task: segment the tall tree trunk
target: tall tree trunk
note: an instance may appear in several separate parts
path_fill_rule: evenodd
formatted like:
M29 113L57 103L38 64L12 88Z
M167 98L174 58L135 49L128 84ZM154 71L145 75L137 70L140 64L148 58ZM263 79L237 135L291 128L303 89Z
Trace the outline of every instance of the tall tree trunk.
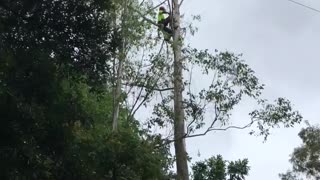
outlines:
M182 62L183 60L181 57L182 38L181 37L180 19L179 2L178 0L173 0L173 27L174 32L173 37L173 41L174 63L174 136L175 140L174 144L175 148L176 160L177 172L178 180L189 180L187 156L185 141L184 137L185 135L185 126L184 117L183 98L182 94L183 90Z
M114 88L113 101L113 132L116 132L118 129L118 120L119 116L120 102L121 88L122 76L122 72L123 62L125 58L119 58L119 64L117 70L117 74L116 79L117 77L116 83L116 87ZM119 56L122 57L122 55Z
M125 29L126 28L127 4L127 0L124 0L123 11L121 15L121 41L122 39L121 47L119 47L119 51L118 58L119 62L117 71L116 82L116 87L114 88L113 101L113 132L115 132L118 130L119 118L120 101L122 81L123 69L123 65L126 59L126 39L127 33Z

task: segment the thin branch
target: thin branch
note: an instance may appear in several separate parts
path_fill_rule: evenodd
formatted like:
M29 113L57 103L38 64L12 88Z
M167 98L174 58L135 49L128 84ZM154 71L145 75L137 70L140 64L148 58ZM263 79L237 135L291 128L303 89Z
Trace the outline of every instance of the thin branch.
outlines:
M141 88L140 92L137 99L136 100L130 111L130 116L128 116L128 119L132 117L133 117L136 112L147 99L148 93L145 97L144 100L140 103L136 109L135 108L135 107L137 104L141 96L142 92L142 90L147 86L145 86L145 82L147 82L150 80L146 80L142 86L140 86ZM160 49L157 55L158 56L159 56L163 48L164 42L164 40L161 45Z
M130 96L129 95L131 92L134 86L129 86L129 90L127 91L126 96ZM122 85L124 85L123 83Z
M168 3L168 5L171 17L173 17L172 14L173 16L173 11L172 7L170 3L170 0L166 0Z
M167 140L166 143L160 145L154 148L159 148L166 145L170 144L176 141L181 139L182 138L191 138L195 137L202 136L206 135L208 132L213 131L225 131L231 129L245 129L252 126L252 124L260 120L258 119L254 120L253 120L248 124L247 125L240 127L242 126L229 126L225 128L212 128L208 130L203 133L191 135L187 135L186 133L186 135L182 137L177 139Z
M131 9L140 15L143 19L152 24L158 27L159 27L159 25L150 19L146 17L139 11L131 7L130 6Z
M135 110L132 112L131 117L133 117L138 110L139 108L140 110L140 108L143 104L144 102L145 104L145 100L146 102L148 98L151 93L152 92L148 92L144 97L144 98Z
M211 128L207 129L207 131L203 133L199 134L197 134L186 136L186 138L190 138L194 137L203 136L207 134L208 132L213 131L225 131L229 129L244 129L252 126L253 123L258 121L260 120L253 120L248 124L247 125L240 127L242 126L229 126L225 128Z
M215 105L215 117L211 124L210 125L205 132L206 133L208 132L210 128L212 128L217 121L220 114L220 111L218 109L216 103ZM190 132L189 129L192 124L197 120L195 119L189 123L187 127L187 131L186 136L188 136ZM206 106L206 103L202 108L203 110Z
M179 8L180 8L184 1L185 0L181 0L180 5L179 3Z
M126 92L126 96L130 96L129 95L131 92L134 86L129 86L129 90ZM126 86L126 84L122 83L122 85ZM137 77L137 76L136 75L136 77Z
M206 135L214 125L217 121L219 117L220 113L216 113L218 112L217 107L215 104L215 117L211 124L210 125L204 133L202 133L200 134ZM187 133L186 136L187 137L191 136Z
M167 1L168 0L165 0L156 6L148 10L144 15L144 16L147 15L154 10L159 7Z
M160 90L160 95L162 101L164 99L161 91Z
M134 111L135 107L139 100L141 96L143 89L143 87L141 87L140 91L137 98L136 99L133 105L131 110L130 111L130 116L132 116L132 112Z
M189 78L189 89L188 87L189 91L189 99L191 99L191 84L192 80L193 66L194 68L193 63L192 65Z
M196 118L194 118L187 126L187 133L185 134L189 134L191 132L189 130L191 125L196 121Z
M152 92L153 91L148 92L144 97L144 98L138 106L133 112L131 115L132 118L138 110L143 104L144 102L148 100L149 96ZM156 87L158 80L162 77L163 73L161 76L161 73L158 79L157 79L151 88L151 89L155 89L155 85Z
M293 3L297 4L301 6L314 11L320 13L320 10L314 8L310 6L308 6L306 5L293 0L287 0Z
M131 116L132 117L135 115L138 110L139 108L140 110L140 108L146 100L147 100L150 93L149 93L147 94L146 94L144 98L138 106L132 113Z
M141 93L143 89L143 87L141 87L141 92L140 90L139 98L137 98L135 104L134 104L132 109L130 113L131 114L130 117L133 117L138 110L148 98L151 93L152 92L148 92L144 97L144 98L140 103L137 108L135 108L134 112L133 110L137 103L141 95ZM155 87L157 82L161 76L160 76L152 87L153 90ZM146 82L150 81L148 80L146 81L144 82Z
M142 4L143 4L145 0L141 0L143 1L140 3L140 6L142 6Z
M133 81L135 82L137 79L140 71L142 67L143 62L145 54L145 48L143 48L143 52L142 57L140 61L141 65L138 65L138 70L135 72L137 72L135 76ZM131 90L132 90L134 86L130 86L130 88L128 92L126 93L127 97L131 92Z
M250 127L253 123L255 121L250 122L252 123L246 125L242 127L236 126L231 126L224 128L213 128L209 130L211 131L225 131L229 129L244 129Z
M192 65L189 78L189 88L188 86L189 94L189 100L191 101L192 100L191 95L191 87L192 77L193 67L193 63ZM187 134L189 134L189 130L191 125L196 121L195 117L187 126Z
M133 86L148 89L146 88L151 88L143 84L139 84L129 83L131 84L127 83L123 83L122 85L127 86L131 86L131 87ZM167 91L173 90L174 89L173 87L161 88L151 87L152 89L150 90L162 92Z
M141 88L140 86L140 90L138 95L134 102L134 103L131 109L129 114L131 114L127 117L132 117L132 115L137 104L141 96L144 89L143 85L144 87L145 82L149 81L148 80L142 83L144 83L142 86ZM122 84L125 85L127 86L127 84ZM131 87L133 87L132 85Z

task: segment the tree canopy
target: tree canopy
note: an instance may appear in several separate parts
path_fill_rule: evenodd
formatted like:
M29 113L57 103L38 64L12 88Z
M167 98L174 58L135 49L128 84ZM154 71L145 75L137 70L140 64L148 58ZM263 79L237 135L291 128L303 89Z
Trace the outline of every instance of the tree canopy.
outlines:
M167 146L155 148L161 141L161 137L157 135L152 135L141 129L137 120L126 121L127 108L123 107L120 112L121 129L118 134L113 134L110 129L112 109L112 87L106 81L111 73L112 56L119 47L117 32L111 26L112 13L108 13L116 7L112 1L91 1L87 0L75 1L64 0L50 1L45 0L37 1L17 1L1 1L0 8L1 19L0 24L0 110L1 120L0 135L1 141L0 155L1 179L122 179L144 179L148 178L161 179L168 174L171 163L170 154Z
M295 148L291 156L290 161L292 165L292 169L287 172L283 174L280 174L281 179L286 180L295 180L302 176L302 175L306 177L315 179L316 180L320 179L320 127L316 125L312 126L308 125L309 126L300 130L299 134L298 134L302 141L303 142L301 146Z
M192 166L193 174L193 179L196 180L245 180L245 177L248 176L250 168L248 165L248 159L239 160L235 161L225 161L221 155L218 155L203 161L197 162Z
M164 179L173 178L187 180L189 176L185 139L205 135L212 131L222 131L230 129L245 129L257 126L249 133L262 136L267 139L272 128L283 126L287 128L301 122L302 118L299 112L293 109L290 101L284 98L269 101L262 98L264 85L259 81L254 72L239 55L229 52L200 50L184 44L183 31L193 34L194 30L191 25L187 28L182 26L180 10L183 0L164 1L157 6L151 1L121 0L3 0L0 3L0 173L0 179L114 179ZM248 174L248 159L226 162L220 155L192 165L195 179L243 180ZM173 40L170 45L155 35L159 27L153 20L156 8L167 3L172 16ZM233 125L231 121L232 110L246 97L256 101L258 108L249 112L249 121L243 126ZM192 66L199 68L203 76L212 78L207 87L197 92L192 92ZM135 115L139 111L143 113L143 107L151 108L152 115L146 114L146 119L137 119ZM204 118L209 111L214 113L213 119L209 120ZM299 160L295 169L306 170ZM169 130L168 134L154 130L158 128ZM317 169L313 168L306 172L311 175L315 174ZM172 172L173 162L177 163L177 172ZM175 146L174 157L170 151L171 143ZM312 166L318 165L312 154ZM185 79L187 72L191 77Z

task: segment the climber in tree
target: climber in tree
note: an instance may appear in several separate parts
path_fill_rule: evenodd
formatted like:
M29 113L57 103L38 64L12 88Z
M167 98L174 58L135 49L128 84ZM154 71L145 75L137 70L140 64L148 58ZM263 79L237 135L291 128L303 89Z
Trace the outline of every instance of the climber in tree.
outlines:
M167 41L171 40L170 39L173 34L172 30L167 26L170 24L171 20L170 12L169 14L163 6L162 5L159 9L158 18L158 25L160 29L160 30L164 31L164 39ZM165 14L168 14L168 17L166 18L165 19Z

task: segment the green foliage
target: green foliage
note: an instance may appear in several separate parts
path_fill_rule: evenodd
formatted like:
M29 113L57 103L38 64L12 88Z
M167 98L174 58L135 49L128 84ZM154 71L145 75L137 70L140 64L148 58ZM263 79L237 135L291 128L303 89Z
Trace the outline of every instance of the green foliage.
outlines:
M210 54L208 50L203 51L188 47L182 49L186 63L188 62L196 69L201 70L202 75L212 79L208 83L208 87L196 92L191 92L192 82L192 77L184 81L184 85L189 88L184 89L185 96L184 101L187 126L187 132L185 137L192 137L204 135L211 131L233 129L243 129L251 127L253 125L257 125L257 130L253 130L249 133L259 136L263 136L265 141L270 134L270 129L282 126L286 128L292 127L303 119L299 112L294 110L290 101L284 98L278 98L272 104L261 97L263 92L264 86L256 76L254 71L241 59L241 55L237 55L229 52L220 52L216 50L214 54ZM155 106L153 116L149 123L152 125L158 125L162 128L173 122L172 96L169 95L161 99L163 100ZM245 98L249 98L255 101L258 108L249 112L250 120L241 126L231 125L230 119L233 109ZM206 121L205 116L212 112L210 121ZM186 67L185 67L186 71L192 71Z
M302 145L294 149L294 150L291 156L290 162L291 162L293 166L292 171L289 171L285 174L280 174L281 179L290 179L288 180L295 179L300 174L306 175L306 176L311 178L318 179L320 178L320 127L318 126L312 126L308 125L308 127L302 129L299 133L299 137L302 139L303 143Z
M244 180L246 175L248 175L248 173L250 169L248 166L248 160L246 159L242 160L238 160L234 162L231 161L228 166L228 173L230 177L229 179L232 180Z
M291 171L287 171L285 174L281 174L279 175L281 180L304 180L300 178L299 179L298 175L297 175Z
M86 74L90 77L89 80L95 82L104 78L108 73L109 68L106 63L106 60L110 59L110 52L111 48L110 39L111 34L108 19L110 19L106 11L110 10L109 1L101 1L97 0L93 1L84 0L78 1L73 0L69 1L62 0L54 1L40 0L42 1L5 1L1 3L1 21L7 26L1 33L1 52L4 55L16 56L15 62L19 65L24 65L24 68L29 68L41 61L40 57L46 58L58 68L65 67L68 71L59 72L63 75L69 75L75 72Z
M244 180L245 178L248 174L250 168L248 165L248 161L247 159L234 161L229 162L224 160L223 159L221 155L217 155L219 156L209 158L209 159L203 161L197 162L192 166L194 180Z
M88 170L88 174L90 173L92 177L89 179L96 179L93 177L104 177L108 179L116 178L119 179L161 179L165 176L171 161L168 155L168 151L167 147L159 149L155 148L155 145L157 141L157 137L151 136L144 140L128 127L121 130L116 134L112 134L110 130L104 130L104 133L98 133L101 125L96 124L94 128L87 130L76 129L77 134L76 143L72 152L80 152L74 160L78 162L82 167L81 169Z
M93 122L94 117L91 110L82 104L85 99L82 87L77 82L85 81L96 86L108 73L106 62L110 56L110 45L105 40L110 36L107 19L103 13L110 7L100 1L49 1L45 0L39 1L16 1L1 1L0 5L1 23L4 25L0 33L0 99L1 131L0 135L1 141L0 155L1 179L71 179L77 176L77 172L82 172L70 164L70 158L67 154L69 145L73 138L70 127L74 122L79 121L87 126ZM74 171L66 171L72 167ZM75 90L74 86L80 88Z
M270 135L270 129L273 128L277 127L279 128L281 124L286 128L292 127L296 124L301 122L303 118L298 111L294 111L293 112L291 103L289 100L282 98L278 98L275 102L275 104L270 104L263 100L259 102L264 107L260 109L252 111L249 115L251 116L252 120L252 122L257 121L258 121L257 125L258 133L256 131L252 130L249 134L263 135L265 140L267 140L268 135Z
M112 11L117 7L110 1L92 0L68 1L64 0L50 1L46 0L36 1L31 0L25 1L0 1L0 123L0 179L131 179L164 179L171 164L170 154L166 145L162 145L161 137L148 134L140 129L139 123L132 118L127 122L128 110L123 106L120 111L120 130L118 134L111 134L112 98L109 80L111 60L112 56L118 48L116 33L111 26Z

